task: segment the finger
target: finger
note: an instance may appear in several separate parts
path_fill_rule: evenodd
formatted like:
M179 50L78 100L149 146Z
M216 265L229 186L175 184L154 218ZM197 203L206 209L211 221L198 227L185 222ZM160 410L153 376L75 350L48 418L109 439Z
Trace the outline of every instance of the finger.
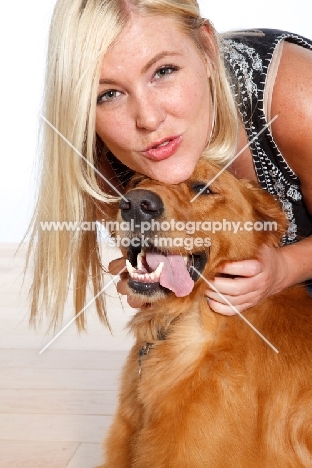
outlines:
M144 302L133 296L128 296L127 300L130 307L135 308L141 308L144 304Z
M258 274L262 271L262 267L260 262L255 259L247 260L234 262L230 262L226 263L218 269L218 273L228 274L234 276L250 277L254 276Z
M127 281L126 279L118 282L116 286L117 290L118 293L123 295L127 295L129 292L129 290L127 285Z
M255 289L257 285L255 277L246 278L244 277L229 278L219 277L215 277L214 280L210 281L211 286L208 291L212 291L215 293L219 292L220 293L229 296L237 296L244 295ZM216 288L215 292L212 287Z
M245 301L242 301L242 296L232 296L211 290L206 290L205 295L209 300L221 303L226 305L227 304L228 306L228 302L234 306L240 305L240 303Z
M237 314L237 311L241 312L251 306L247 304L243 304L238 306L236 306L221 303L217 301L209 299L208 302L209 307L215 312L226 316L232 316Z
M259 301L260 297L258 290L251 290L247 289L247 292L243 294L231 295L226 290L226 293L222 293L219 289L216 291L208 288L205 292L205 296L212 300L220 303L229 305L230 304L235 307L240 307L243 305L250 306L255 304Z
M244 304L250 303L253 299L253 294L240 295L236 296L232 296L218 292L210 290L207 290L205 294L209 301L217 302L226 306L229 307L239 308L240 307Z
M120 274L121 270L126 267L126 261L124 257L120 257L122 258L115 259L110 262L108 266L109 273L110 272L112 275L116 275Z
M137 297L130 294L129 296L129 289L127 285L127 280L122 280L124 281L119 281L117 284L117 291L118 293L123 295L127 295L127 301L130 307L134 308L138 308L142 307L145 303L142 299L137 298Z

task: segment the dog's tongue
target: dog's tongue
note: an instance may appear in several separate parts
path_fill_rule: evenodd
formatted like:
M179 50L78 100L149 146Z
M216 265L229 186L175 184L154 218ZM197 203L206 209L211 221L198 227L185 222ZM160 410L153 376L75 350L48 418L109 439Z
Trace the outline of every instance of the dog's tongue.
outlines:
M170 255L166 256L161 254L156 253L146 252L146 262L152 270L155 270L162 261L164 264L160 278L160 284L164 287L174 292L177 297L183 297L189 295L194 286L194 282L191 278L189 273L186 267L184 259L181 255Z

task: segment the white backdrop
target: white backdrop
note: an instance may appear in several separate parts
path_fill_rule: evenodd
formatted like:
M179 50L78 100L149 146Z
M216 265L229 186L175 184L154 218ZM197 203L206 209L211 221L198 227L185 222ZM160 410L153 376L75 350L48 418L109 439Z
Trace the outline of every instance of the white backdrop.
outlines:
M22 238L30 218L33 205L36 182L34 178L37 154L37 135L44 70L45 55L48 26L55 0L16 0L3 2L1 10L0 31L1 72L0 76L1 98L1 118L0 122L1 142L0 201L0 242L19 242ZM221 32L231 29L269 27L290 30L312 38L312 29L309 5L310 0L260 0L256 3L249 0L237 0L232 3L227 0L211 2L204 0L199 0L202 15L212 20L217 30Z

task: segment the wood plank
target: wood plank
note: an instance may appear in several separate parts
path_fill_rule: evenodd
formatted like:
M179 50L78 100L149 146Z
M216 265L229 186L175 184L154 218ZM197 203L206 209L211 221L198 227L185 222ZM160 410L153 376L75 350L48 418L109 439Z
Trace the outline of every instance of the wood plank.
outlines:
M130 318L129 315L122 313L117 313L113 316L112 312L109 309L108 314L109 321L112 329L112 334L104 324L99 321L98 317L90 313L86 314L87 323L86 324L87 332L78 333L78 332L74 322L59 336L74 336L82 340L86 338L90 335L105 336L109 336L113 338L117 334L121 333L125 336L131 336L126 329L126 325ZM8 334L13 335L28 334L36 338L42 339L46 342L50 341L58 332L48 334L47 336L46 332L48 325L36 331L29 326L29 312L25 308L20 310L13 315L11 311L13 309L9 306L4 309L4 315L2 315L0 309L1 330L1 334ZM64 326L74 317L72 315L67 321Z
M37 350L5 349L0 350L0 358L1 368L24 368L28 367L33 368L68 369L104 369L121 369L127 357L127 351L118 350L113 352L106 350L97 351L91 350L80 351L66 350L48 350L40 355Z
M0 414L0 440L46 441L76 442L77 443L83 442L101 444L112 421L112 417L103 415L65 415L43 414L39 415L35 414Z
M117 334L113 338L109 335L99 336L88 335L83 338L76 336L67 336L61 337L53 343L49 349L58 350L96 350L100 351L105 350L110 350L114 351L123 350L129 350L133 344L133 340L121 333ZM0 345L2 349L10 349L14 348L19 349L35 349L38 353L48 342L48 340L44 341L37 337L25 334L20 334L16 335L0 335ZM44 353L48 352L47 349Z
M111 415L115 414L117 405L118 395L118 391L68 390L61 389L57 390L53 389L49 390L27 389L0 389L0 413L7 414L15 413L22 414L54 414L99 415Z
M120 375L119 370L111 369L106 371L94 369L92 370L68 369L44 369L28 368L24 369L15 368L11 369L2 369L1 374L2 388L11 389L51 389L74 390L116 390Z
M76 452L79 447L79 443L59 442L15 441L0 441L0 451L1 455L0 460L0 468L66 468L75 455ZM85 468L91 468L91 466L85 465Z
M102 448L102 444L90 444L82 443L78 448L76 452L66 468L93 468L103 462Z

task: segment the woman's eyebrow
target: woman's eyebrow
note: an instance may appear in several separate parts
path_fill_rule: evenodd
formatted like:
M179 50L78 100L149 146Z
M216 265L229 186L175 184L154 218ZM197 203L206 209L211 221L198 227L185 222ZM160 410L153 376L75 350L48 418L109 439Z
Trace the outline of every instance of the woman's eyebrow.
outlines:
M176 56L181 55L181 54L177 52L163 51L154 56L142 69L142 73L144 73L153 65L159 60L167 56Z
M100 78L99 84L115 85L116 85L116 82L114 80L108 79L103 79L105 78L101 79Z

